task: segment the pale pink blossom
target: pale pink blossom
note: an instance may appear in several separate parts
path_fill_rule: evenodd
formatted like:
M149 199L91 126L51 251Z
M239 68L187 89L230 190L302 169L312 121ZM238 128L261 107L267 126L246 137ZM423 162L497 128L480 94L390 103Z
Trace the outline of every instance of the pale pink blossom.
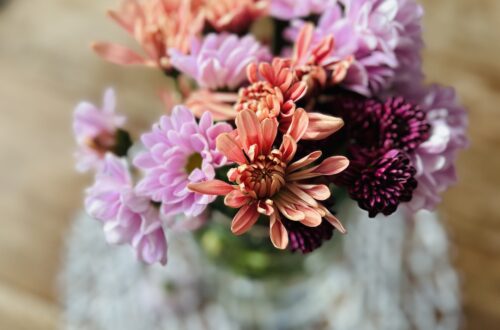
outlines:
M125 122L125 117L120 115L115 112L116 101L113 89L107 89L103 98L103 104L101 108L89 102L82 102L77 105L74 111L73 124L73 129L78 148L75 156L77 164L77 169L82 172L92 169L98 168L102 161L106 152L111 151L115 148L117 142L116 137L117 130L121 128Z

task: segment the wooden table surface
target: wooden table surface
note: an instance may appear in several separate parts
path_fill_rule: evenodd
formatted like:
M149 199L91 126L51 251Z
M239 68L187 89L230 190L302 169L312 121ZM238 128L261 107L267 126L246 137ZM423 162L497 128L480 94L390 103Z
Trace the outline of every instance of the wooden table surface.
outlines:
M53 329L58 327L61 307L58 301L56 281L63 251L63 241L73 215L81 205L82 190L90 179L74 173L72 157L73 143L70 126L72 108L80 98L99 99L105 86L115 85L118 93L120 110L128 114L131 122L137 123L135 132L147 128L163 109L155 93L166 83L158 72L141 69L122 69L102 62L89 51L88 44L95 39L115 40L131 44L126 36L102 15L117 2L112 0L17 0L0 2L0 183L0 329ZM466 329L500 329L500 43L500 0L424 0L423 4L427 11L425 36L428 48L425 54L425 70L430 80L454 85L470 110L472 147L460 158L459 168L460 184L449 191L440 210L451 236L453 257L462 279Z

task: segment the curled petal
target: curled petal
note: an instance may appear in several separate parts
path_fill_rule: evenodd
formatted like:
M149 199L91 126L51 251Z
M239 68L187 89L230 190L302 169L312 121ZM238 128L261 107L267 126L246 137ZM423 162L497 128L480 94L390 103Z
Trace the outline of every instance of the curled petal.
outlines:
M291 165L287 167L287 172L290 173L309 165L321 157L322 153L321 151L315 151L308 155L291 164Z
M273 201L269 199L268 199L264 201L259 201L257 204L257 211L261 214L269 216L274 213Z
M286 163L288 163L294 157L297 150L297 144L293 138L289 135L284 135L280 150L282 153L282 161Z
M91 45L94 52L107 61L115 64L122 65L139 65L150 64L143 57L131 50L123 46L115 44L105 43L95 43Z
M337 117L330 116L319 113L308 113L309 119L307 130L304 135L304 139L309 140L321 140L326 138L332 134L336 132L343 127L344 123L342 119Z
M216 142L216 146L219 151L226 156L229 160L237 163L242 164L246 163L246 158L241 147L232 136L228 133L223 133L218 136Z
M322 216L318 212L311 208L303 207L299 207L300 211L301 211L305 214L305 218L300 222L304 225L308 227L316 227L320 225L322 221Z
M239 208L247 204L248 204L251 199L250 197L244 194L239 190L232 190L231 192L226 195L224 201L225 205L226 205L233 208Z
M345 234L347 233L347 231L340 221L340 220L336 218L336 217L326 210L327 214L326 213L325 219L337 229L340 233Z
M304 135L308 130L310 119L304 109L300 108L294 112L291 123L288 129L287 133L295 139L295 141L299 141Z
M236 125L238 129L238 133L242 144L247 154L252 145L261 146L263 139L261 126L256 114L250 110L244 110L239 112L236 118ZM258 155L259 150L255 150Z
M346 157L342 156L331 156L333 157L326 158L319 166L314 169L314 172L317 173L324 175L334 175L339 173L343 171L347 168L349 164L349 160Z
M280 220L278 212L274 212L270 218L270 237L273 244L276 248L281 249L285 249L288 245L289 238L288 237L288 233L286 229Z
M256 203L244 206L237 212L237 213L233 219L231 226L231 231L236 235L241 235L248 231L255 223L259 217L259 213L257 212Z
M331 192L329 188L325 185L322 184L314 185L298 184L297 186L304 191L309 195L316 200L318 200L322 201L327 199L331 196Z
M191 183L187 185L188 189L194 192L207 195L226 195L236 189L235 187L223 181L217 180L211 180L197 183Z
M263 139L262 152L264 154L268 154L271 150L277 134L278 125L276 121L272 119L266 118L261 123Z

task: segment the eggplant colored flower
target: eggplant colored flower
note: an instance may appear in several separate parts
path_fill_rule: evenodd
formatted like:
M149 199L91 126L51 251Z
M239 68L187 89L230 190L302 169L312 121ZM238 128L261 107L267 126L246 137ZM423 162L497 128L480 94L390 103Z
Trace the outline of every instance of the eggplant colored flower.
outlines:
M196 39L192 42L190 54L186 56L184 53L174 49L170 52L172 65L178 70L195 79L201 88L213 90L222 89L237 90L246 80L246 67L251 63L256 62L267 61L271 59L271 55L268 49L259 43L254 37L250 35L240 38L236 35L211 33L202 40Z
M189 217L195 217L200 215L216 197L191 192L187 187L188 184L213 179L215 175L215 169L226 164L227 160L223 154L216 150L216 139L221 134L231 131L232 127L225 123L214 124L211 116L208 112L203 115L198 123L189 109L183 106L178 106L174 108L171 116L162 116L159 122L153 126L152 131L141 136L147 151L135 157L134 164L145 172L145 176L139 183L137 187L138 192L161 204L161 210L164 215L169 216L183 214Z
M413 192L417 186L417 180L414 178L416 171L407 155L403 152L399 150L393 149L373 161L366 163L366 160L355 160L343 174L339 181L347 187L350 197L357 201L359 206L363 209L369 211L369 217L374 217L379 213L389 215L396 211L398 205L402 202L407 202L411 200Z
M426 119L426 115L424 111L410 103L405 101L402 97L394 97L388 98L385 102L381 102L375 99L365 99L354 97L340 97L336 105L337 107L341 108L349 124L349 133L354 142L353 148L355 153L364 152L373 155L379 155L393 149L399 149L406 152L410 152L418 148L418 146L429 138L430 125Z
M221 32L223 31L241 34L247 31L253 22L266 14L268 7L268 0L206 0L204 5L205 15L208 22L216 31Z
M202 32L204 20L203 12L200 8L201 0L123 0L121 11L109 11L109 16L132 36L142 47L145 57L123 46L117 44L100 42L93 45L94 51L101 57L110 62L121 65L144 65L152 67L158 67L165 70L171 70L171 65L168 50L173 48L182 53L188 53L191 40Z
M413 165L417 169L416 177L418 185L413 198L407 205L409 209L415 212L422 209L433 210L441 200L441 194L456 182L455 162L459 151L467 147L468 143L466 132L468 123L466 111L459 103L455 91L451 88L433 85L425 92L425 96L421 101L421 105L432 128L429 139L421 144L411 156Z
M92 169L98 168L102 161L106 152L111 151L120 155L125 154L129 143L123 148L120 147L120 136L119 129L125 124L125 117L115 113L115 104L116 106L115 94L112 89L108 89L104 95L102 109L88 102L82 102L77 105L74 112L73 129L77 143L79 148L75 155L77 162L77 169L82 172Z
M305 254L313 251L320 247L323 243L323 242L331 239L335 228L327 221L322 221L320 225L316 227L308 227L297 221L283 221L283 224L288 231L289 241L289 248L292 252L299 251Z
M341 232L346 231L338 219L329 212L320 202L331 196L329 188L322 184L303 183L304 180L341 173L350 164L346 157L339 156L327 157L319 165L308 167L322 155L320 151L313 152L297 161L293 161L297 147L297 143L306 132L309 120L304 110L298 109L295 114L279 148L274 147L278 129L277 121L267 118L261 121L254 112L246 109L239 112L236 119L237 130L231 133L221 134L217 139L217 148L231 161L239 165L228 172L228 178L232 185L220 180L211 180L189 184L189 189L198 193L209 195L225 195L225 205L239 209L232 222L231 229L234 234L241 235L248 231L256 222L261 215L269 217L270 238L276 248L285 249L288 245L289 239L288 232L283 222L296 221L308 227L318 227L324 219Z
M299 0L301 1L293 0L271 0L270 9L270 16L283 20L290 20L296 18L305 17L309 16L313 14L320 14L329 7L336 4L336 0Z
M105 158L103 165L97 173L94 185L86 191L85 207L88 213L102 223L106 239L111 244L129 244L133 246L139 259L150 264L158 262L165 265L167 259L166 255L167 249L166 240L158 210L152 205L150 199L140 196L135 192L130 173L126 161L108 153Z

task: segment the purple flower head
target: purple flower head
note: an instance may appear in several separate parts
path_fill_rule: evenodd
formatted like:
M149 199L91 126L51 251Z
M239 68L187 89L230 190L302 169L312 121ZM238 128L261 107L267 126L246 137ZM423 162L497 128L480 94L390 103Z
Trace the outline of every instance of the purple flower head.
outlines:
M388 98L384 103L374 99L347 98L349 97L340 100L340 106L348 119L350 136L355 140L355 144L354 148L366 150L371 154L379 154L384 153L392 149L398 149L408 152L415 150L420 144L428 139L430 127L426 119L426 115L422 110L400 97Z
M102 223L106 239L111 244L132 244L137 250L140 246L133 243L150 234L153 228L158 232L154 242L156 245L155 249L162 252L155 253L155 257L143 258L144 254L139 251L138 256L140 260L149 263L159 262L165 265L166 261L166 241L162 226L162 222L158 211L151 203L150 199L136 195L126 161L115 156L111 153L107 153L100 168L96 174L95 184L86 191L85 207L88 213Z
M334 228L328 221L323 221L318 227L308 227L296 221L284 221L283 223L288 231L289 241L289 249L293 252L300 251L305 254L314 251L322 245L324 241L330 240L333 236Z
M433 84L426 92L421 104L432 127L429 139L420 145L411 156L414 165L417 171L416 175L419 185L412 200L407 206L413 211L417 211L421 209L433 210L441 200L441 194L456 181L455 166L458 151L468 146L468 140L466 134L468 121L466 111L459 103L454 90Z
M161 204L161 210L164 215L171 216L183 213L188 217L198 217L216 197L192 192L187 188L188 184L214 179L215 175L215 169L226 164L227 160L223 155L216 150L215 141L219 134L231 131L232 127L226 123L220 123L214 124L210 113L205 112L198 123L189 109L184 106L176 106L171 116L162 116L157 124L153 126L152 131L142 136L142 141L148 151L141 154L134 160L134 164L145 172L145 176L136 187L138 192Z
M115 113L115 94L113 89L107 89L104 95L102 109L88 102L82 102L77 105L74 111L73 128L74 134L79 148L76 153L77 169L82 172L99 167L107 151L113 151L117 143L117 131L125 124L125 117Z
M271 0L270 9L270 16L283 20L288 20L296 18L305 17L309 16L313 14L318 14L323 12L326 8L335 4L337 0L299 0L301 1L293 0Z
M172 65L180 71L195 79L200 86L211 90L224 89L237 90L246 80L246 68L250 63L270 60L271 56L270 52L267 47L260 44L254 37L250 35L240 38L236 35L230 34L220 34L210 33L202 40L197 39L192 43L190 55L186 55L174 49L170 51Z
M361 94L368 96L377 94L389 87L398 68L404 64L409 64L420 58L421 43L416 42L421 39L420 19L420 11L412 14L410 10L417 9L422 10L411 0L343 0L333 6L329 6L321 16L317 26L315 40L316 42L329 35L333 35L335 39L335 46L333 55L338 59L353 55L355 60L351 66L343 83L346 88ZM292 23L292 28L286 32L286 36L293 41L297 38L298 31L305 22L297 20Z
M363 160L352 161L350 166L343 173L339 179L339 183L346 186L351 197L356 200L361 208L369 212L369 217L374 217L379 213L389 215L396 211L398 205L402 202L409 202L412 198L412 194L417 186L417 182L414 177L416 172L412 166L409 158L404 152L394 149L371 162L367 163Z

